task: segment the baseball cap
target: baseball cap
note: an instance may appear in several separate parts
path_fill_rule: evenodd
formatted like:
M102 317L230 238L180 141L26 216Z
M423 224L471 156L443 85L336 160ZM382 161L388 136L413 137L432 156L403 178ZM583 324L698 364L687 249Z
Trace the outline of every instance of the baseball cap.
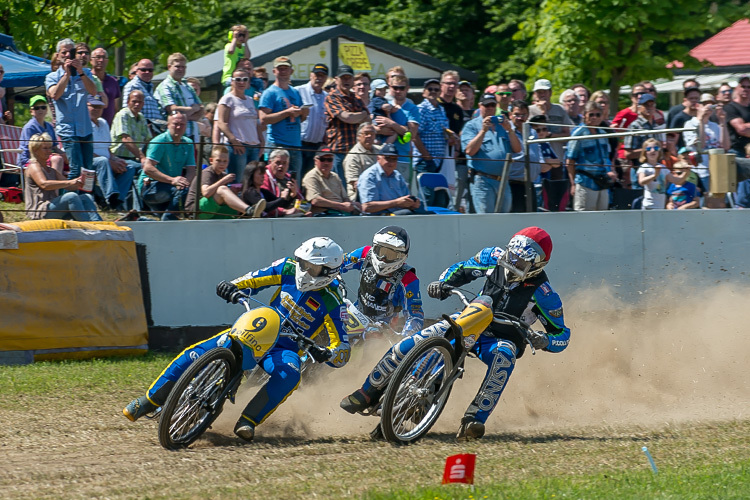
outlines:
M533 91L536 91L541 89L544 90L551 90L552 88L551 82L547 79L537 79L534 84Z
M473 87L472 83L466 80L463 80L459 82L459 87L462 86L468 86L473 88Z
M318 149L315 154L315 157L332 156L334 154L330 147L326 146L323 146Z
M383 145L378 154L380 155L387 156L397 156L398 154L394 145L389 143Z
M336 76L338 77L342 76L347 75L353 76L354 74L353 70L350 66L346 65L343 65L339 66L338 71Z
M273 63L273 67L276 68L281 66L285 66L292 67L292 62L289 57L284 56L280 56L276 58L275 58Z
M494 93L486 93L481 96L479 103L482 105L492 104L496 104L497 102L496 98Z
M372 90L375 90L383 88L388 87L388 86L385 80L381 79L376 79L372 81L370 86Z
M88 104L92 105L93 106L105 106L104 102L97 97L95 96L89 95L87 99Z
M30 100L29 107L33 107L36 103L40 102L46 105L47 101L45 97L41 95L35 95L37 96L33 96Z
M700 97L700 102L702 103L707 102L711 102L715 103L716 102L715 98L712 94L708 93L702 93Z
M322 73L326 75L330 74L329 73L329 69L328 66L322 63L319 63L314 65L311 72L316 73Z
M440 84L440 82L439 80L434 78L430 78L424 82L424 85L425 87L430 84Z
M654 101L655 99L653 95L649 93L644 93L646 94L641 95L639 99L638 104L641 105L646 103L650 101Z

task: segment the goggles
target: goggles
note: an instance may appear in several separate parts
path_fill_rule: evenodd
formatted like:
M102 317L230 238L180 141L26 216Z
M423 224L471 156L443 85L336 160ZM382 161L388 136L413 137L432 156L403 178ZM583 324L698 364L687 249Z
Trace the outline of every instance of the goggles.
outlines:
M324 266L320 264L314 264L304 260L299 260L298 263L301 271L306 273L315 278L319 277L328 276L335 274L338 270Z
M511 251L506 249L499 263L502 267L508 270L523 280L531 269L532 263L525 260Z
M405 252L404 252L387 247L379 245L375 245L372 250L377 257L382 261L387 263L396 262L406 256Z

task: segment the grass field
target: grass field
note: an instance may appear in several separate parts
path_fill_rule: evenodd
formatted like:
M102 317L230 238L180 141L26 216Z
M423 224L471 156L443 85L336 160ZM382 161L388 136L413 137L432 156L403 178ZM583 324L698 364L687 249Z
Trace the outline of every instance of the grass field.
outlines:
M367 432L377 421L360 417L365 424L337 409L335 404L350 383L339 388L328 378L302 388L262 426L256 442L247 445L232 435L231 428L244 402L228 407L212 429L188 450L168 453L159 446L154 421L128 422L119 412L132 397L140 395L171 357L152 354L138 358L48 363L0 368L0 449L4 458L0 480L0 498L240 498L244 499L345 498L384 499L630 499L738 499L750 497L750 419L712 420L710 414L700 421L662 424L658 426L577 426L573 421L518 430L490 430L483 441L456 445L451 431L439 426L419 443L405 448L368 440ZM445 456L464 453L477 453L476 486L440 485ZM641 446L649 447L659 469L658 475L652 472ZM308 422L324 419L322 427Z

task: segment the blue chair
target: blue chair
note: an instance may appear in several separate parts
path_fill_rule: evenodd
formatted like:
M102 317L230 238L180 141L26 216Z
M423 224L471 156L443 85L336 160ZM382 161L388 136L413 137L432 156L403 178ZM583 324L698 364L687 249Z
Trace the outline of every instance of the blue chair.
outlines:
M450 204L450 196L449 185L445 176L439 173L429 173L425 172L417 175L417 184L419 191L419 196L426 210L435 212L437 214L454 214L458 213L447 208Z

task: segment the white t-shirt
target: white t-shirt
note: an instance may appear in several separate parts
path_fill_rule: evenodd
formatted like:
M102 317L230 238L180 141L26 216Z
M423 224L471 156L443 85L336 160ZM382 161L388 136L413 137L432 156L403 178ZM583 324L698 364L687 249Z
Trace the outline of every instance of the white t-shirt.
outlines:
M704 126L705 138L705 143L701 148L705 150L722 148L721 139L721 128L717 123L708 121ZM697 129L695 132L691 131L682 132L686 147L697 147L698 137ZM700 122L697 117L693 117L683 125L684 127L699 128ZM709 163L709 154L702 154L702 162L706 167Z
M98 118L98 122L92 122L93 136L92 140L93 142L93 152L95 155L110 158L110 152L109 148L111 143L110 128L106 121L102 118Z
M252 99L247 97L243 99L238 97L231 93L228 93L221 98L219 102L219 106L227 106L230 110L230 114L228 122L229 128L237 140L245 144L256 145L260 143L258 132L258 113Z
M643 209L664 209L666 205L666 194L667 185L666 178L668 170L665 166L661 165L660 173L657 177L644 186L644 194L642 206ZM653 175L656 171L654 166L645 162L638 170L639 178L641 175L648 176Z

